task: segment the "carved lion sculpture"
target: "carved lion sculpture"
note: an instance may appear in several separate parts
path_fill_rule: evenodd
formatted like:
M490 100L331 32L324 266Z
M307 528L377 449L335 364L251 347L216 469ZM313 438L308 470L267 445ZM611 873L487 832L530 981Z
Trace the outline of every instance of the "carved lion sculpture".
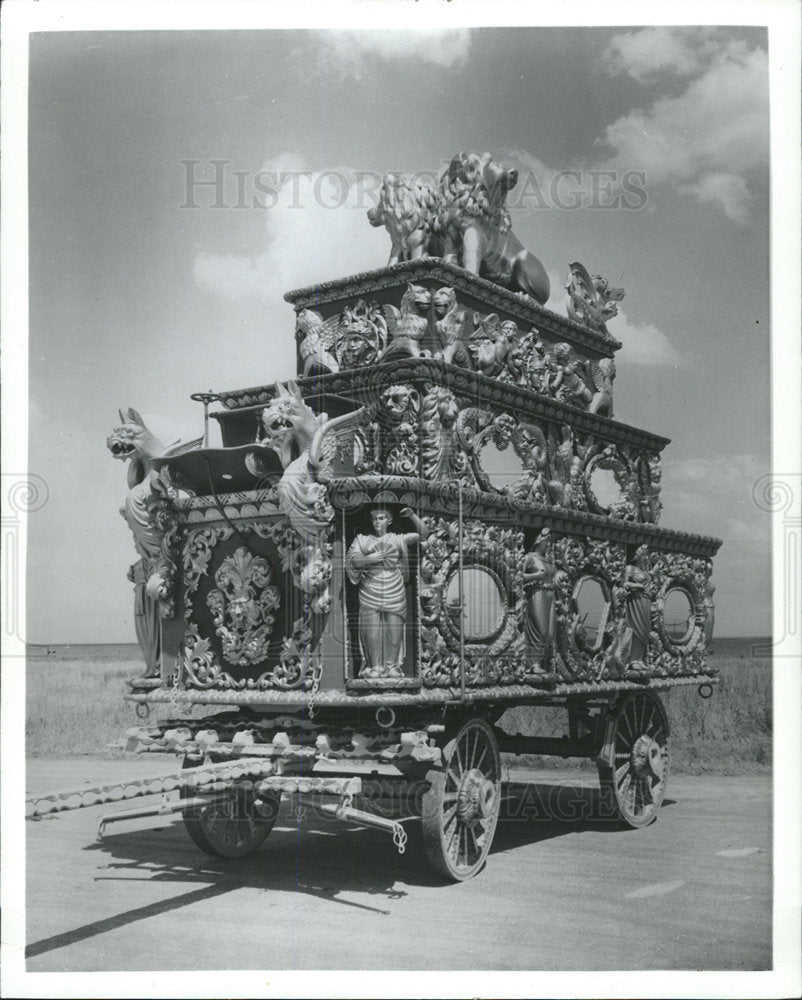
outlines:
M433 188L410 176L390 173L384 176L377 205L367 212L368 220L373 227L385 226L391 238L391 250L388 265L392 265L401 261L419 258L429 251L436 224L436 210L437 194Z
M438 216L439 229L445 240L445 258L456 256L464 268L517 292L523 292L542 304L548 300L550 289L549 279L541 262L519 242L511 230L511 220L506 204L508 192L516 185L518 178L517 170L502 165L487 152L481 155L464 153L457 154L440 178Z

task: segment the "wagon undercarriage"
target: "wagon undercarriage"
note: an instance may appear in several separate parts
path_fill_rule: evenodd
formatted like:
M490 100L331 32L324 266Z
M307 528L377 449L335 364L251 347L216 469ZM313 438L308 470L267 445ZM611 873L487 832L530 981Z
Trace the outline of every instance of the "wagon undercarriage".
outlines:
M317 822L340 821L375 828L389 833L402 854L410 825L419 824L422 846L431 868L449 879L460 880L473 876L487 859L504 800L502 753L551 755L595 760L599 774L601 815L636 828L654 820L665 793L669 767L668 723L658 694L642 689L611 696L552 698L550 704L565 707L568 733L559 739L511 734L496 725L506 705L453 705L439 709L368 707L358 716L331 709L320 711L312 721L304 712L264 714L237 710L192 719L178 718L129 729L124 749L139 754L172 754L183 762L175 773L81 790L53 793L29 799L29 817L159 794L160 802L104 814L99 820L100 839L126 821L180 814L190 839L204 852L223 858L244 857L261 847L276 821L282 799L292 801L295 818L310 816Z

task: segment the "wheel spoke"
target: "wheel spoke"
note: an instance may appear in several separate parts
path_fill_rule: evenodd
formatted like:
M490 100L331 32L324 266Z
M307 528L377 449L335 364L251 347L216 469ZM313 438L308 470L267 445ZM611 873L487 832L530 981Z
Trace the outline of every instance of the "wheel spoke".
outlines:
M473 849L471 853L474 854L481 853L478 846L477 837L473 827L468 827L468 835L473 843Z
M630 764L628 760L624 763L615 770L615 778L616 784L619 784L624 775L629 772Z

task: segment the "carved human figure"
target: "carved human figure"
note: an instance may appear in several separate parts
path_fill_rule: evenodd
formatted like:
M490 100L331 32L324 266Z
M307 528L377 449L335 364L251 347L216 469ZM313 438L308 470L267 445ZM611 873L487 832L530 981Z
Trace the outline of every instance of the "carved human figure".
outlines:
M602 358L598 365L599 378L597 383L597 390L590 402L589 412L612 418L613 414L613 381L616 374L615 364L612 358Z
M651 628L651 602L650 589L651 579L649 571L649 553L648 546L642 544L635 552L632 563L627 565L625 573L626 609L626 620L633 633L631 655L632 661L644 661L648 650L648 645Z
M594 397L594 391L590 388L582 362L575 356L570 346L566 343L557 343L551 353L551 358L553 374L549 386L550 394L559 400L584 408L588 407Z
M158 676L160 671L160 620L158 602L147 595L146 586L149 576L144 559L141 558L131 566L127 574L128 580L134 584L134 622L136 635L146 666L145 676Z
M705 614L703 637L705 647L709 646L713 636L714 625L715 621L715 610L714 595L716 589L711 580L713 569L712 564L708 563L705 572L705 576L703 606Z
M360 676L370 678L403 677L407 607L405 586L409 578L408 548L428 537L428 528L409 507L402 508L401 515L409 519L418 530L406 533L394 533L389 531L393 515L384 508L376 507L371 510L372 534L358 534L346 553L346 571L351 582L359 587L359 641L363 662Z
M524 630L525 646L530 666L542 670L546 664L549 652L555 633L555 610L554 599L556 566L550 555L550 528L543 528L537 537L531 550L524 558L522 569L522 580L526 598L524 620Z

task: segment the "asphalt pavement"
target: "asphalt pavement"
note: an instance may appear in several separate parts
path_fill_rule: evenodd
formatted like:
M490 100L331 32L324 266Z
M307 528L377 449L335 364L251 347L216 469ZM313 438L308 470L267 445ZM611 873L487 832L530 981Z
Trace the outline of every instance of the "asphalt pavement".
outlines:
M633 831L599 819L595 775L585 771L514 772L488 864L476 878L462 884L449 884L429 871L412 823L407 851L399 856L389 834L305 815L299 826L291 802L283 806L276 827L259 850L246 860L223 861L208 857L192 844L180 821L139 820L117 825L101 843L96 838L98 817L118 807L97 806L26 824L27 971L362 969L373 970L761 970L771 967L771 777L672 777L656 824ZM174 769L175 759L128 761L28 760L26 788L34 792Z

